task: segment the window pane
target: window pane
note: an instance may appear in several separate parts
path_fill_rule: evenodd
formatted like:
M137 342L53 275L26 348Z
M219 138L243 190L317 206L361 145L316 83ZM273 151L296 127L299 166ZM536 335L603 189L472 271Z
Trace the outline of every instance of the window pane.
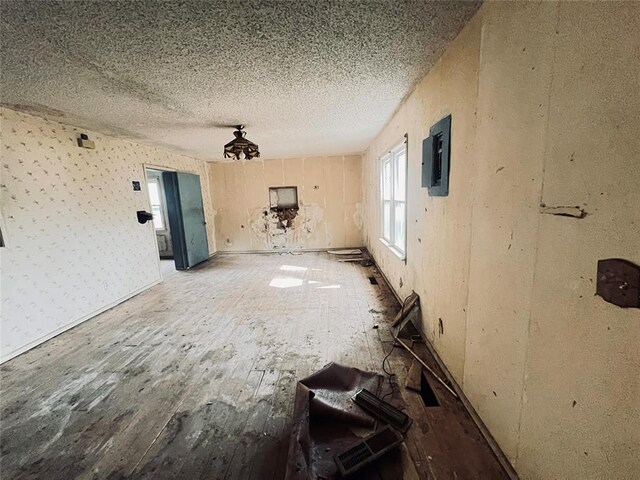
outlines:
M406 154L404 148L402 151L395 154L394 163L395 172L394 179L394 199L397 201L405 201L406 177Z
M388 158L382 162L382 196L383 200L391 200L391 179L392 175L391 166L391 162L389 158Z
M389 201L383 201L383 238L390 240L391 230L391 220L390 216L391 210L391 206Z
M148 187L150 200L152 205L158 205L161 203L160 200L159 188L157 180L153 179L148 182Z
M163 221L161 209L160 205L152 205L153 222L154 224L155 229L163 229Z
M405 205L404 203L395 203L395 215L394 222L395 220L394 237L394 244L397 248L403 252L405 251Z

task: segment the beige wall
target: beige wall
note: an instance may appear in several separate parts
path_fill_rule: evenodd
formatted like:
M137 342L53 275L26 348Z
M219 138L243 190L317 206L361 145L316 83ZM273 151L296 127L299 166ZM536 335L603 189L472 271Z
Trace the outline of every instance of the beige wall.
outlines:
M95 150L80 148L75 141L80 129L2 108L0 112L1 165L0 174L0 202L3 231L6 247L2 249L0 333L0 354L3 361L36 345L159 281L161 277L154 229L151 222L144 225L137 223L136 210L150 210L144 175L144 163L198 174L201 178L210 252L215 251L214 225L205 162L84 130L95 143ZM143 191L132 191L132 180L141 180Z
M365 242L396 290L404 297L414 288L423 301L423 329L521 476L527 479L632 479L640 469L637 450L640 445L640 311L620 309L594 296L596 263L600 258L623 257L640 265L640 66L640 4L634 3L487 2L363 155ZM408 253L406 265L378 241L380 234L378 156L406 132L409 137ZM434 122L452 113L452 161L449 197L430 197L420 186L421 142ZM541 213L541 206L581 206L588 216L578 219ZM444 334L438 332L438 318L443 320Z
M220 251L268 251L282 249L317 249L362 246L362 184L360 156L328 157L241 161L235 162L217 162L208 164L211 193L214 207L217 245ZM279 228L276 213L269 211L269 187L297 186L300 210L287 229Z
M474 180L474 202L468 302L466 357L463 384L466 393L510 459L515 460L518 452L521 409L531 307L543 169L556 22L556 5L552 3L528 3L521 5L504 3L484 5L480 58L481 63L478 83L476 173Z
M639 478L640 471L640 310L618 308L593 295L597 259L619 257L640 264L640 60L640 2L616 4L602 2L588 6L561 3L557 12L558 32L553 73L549 95L550 102L544 160L543 204L550 205L579 205L589 213L582 221L551 215L541 215L532 296L518 461L527 477L553 478L568 470L574 478Z
M477 89L479 34L480 23L476 17L402 106L392 120L367 150L363 162L366 214L365 236L368 247L389 279L404 298L413 289L420 295L425 315L423 326L426 334L439 348L452 373L460 380L464 364L466 328L466 303L469 266L469 240L471 233L471 182L474 176L475 116ZM378 160L381 154L400 140L406 132L408 136L408 196L407 211L408 227L406 264L400 260L381 242L379 165ZM445 199L429 198L421 187L421 162L422 140L428 133L430 126L449 113L453 116L451 137L457 140L452 154L455 159L451 173L450 190L456 192ZM443 322L445 335L437 335L439 317Z

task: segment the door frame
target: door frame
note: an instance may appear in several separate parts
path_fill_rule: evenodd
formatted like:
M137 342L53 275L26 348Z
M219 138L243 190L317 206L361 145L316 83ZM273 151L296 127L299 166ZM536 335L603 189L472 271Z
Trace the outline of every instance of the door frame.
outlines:
M147 211L151 212L151 203L148 188L148 184L147 169L156 170L164 172L188 173L200 176L200 173L192 170L184 170L152 163L142 163L143 176L144 180L144 189L146 200ZM150 230L152 235L156 253L157 265L159 276L162 282L164 279L162 273L162 268L158 244L154 227L151 221L153 228ZM204 205L204 194L202 197ZM174 266L175 264L175 256L174 258ZM210 253L209 257L211 257Z
M164 183L162 180L162 175L158 176L154 173L151 177L147 176L146 182L148 187L150 181L155 181L157 184L161 202L160 208L161 206L160 214L162 218L163 227L160 229L156 228L154 223L154 228L157 237L159 231L161 236L165 232L171 233L170 227L168 211L166 199L166 195L164 187ZM158 170L152 169L156 172L163 172Z

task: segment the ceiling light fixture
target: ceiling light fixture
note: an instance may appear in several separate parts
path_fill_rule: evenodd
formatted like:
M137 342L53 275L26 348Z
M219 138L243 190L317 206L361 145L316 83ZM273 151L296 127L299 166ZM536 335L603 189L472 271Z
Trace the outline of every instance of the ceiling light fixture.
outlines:
M238 125L233 133L234 133L235 138L224 146L224 158L232 158L236 160L249 160L255 158L260 157L259 147L257 145L246 138L246 133L243 129L245 125Z

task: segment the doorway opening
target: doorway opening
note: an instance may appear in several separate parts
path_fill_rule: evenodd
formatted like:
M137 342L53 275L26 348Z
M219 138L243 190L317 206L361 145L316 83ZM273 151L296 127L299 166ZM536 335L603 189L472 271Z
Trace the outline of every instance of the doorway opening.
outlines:
M153 222L160 261L160 268L162 276L165 277L176 271L171 237L171 229L168 214L166 197L163 182L163 171L149 168L146 169L147 186L149 197Z
M169 171L151 167L145 167L149 200L160 261L160 269L163 277L175 271L188 269L209 258L207 235L200 181L199 176L192 173Z
M157 239L159 254L161 259L173 260L173 253L171 239L171 231L168 217L166 197L162 181L163 172L159 170L147 169L147 183L150 200L151 212L153 215L153 223Z

